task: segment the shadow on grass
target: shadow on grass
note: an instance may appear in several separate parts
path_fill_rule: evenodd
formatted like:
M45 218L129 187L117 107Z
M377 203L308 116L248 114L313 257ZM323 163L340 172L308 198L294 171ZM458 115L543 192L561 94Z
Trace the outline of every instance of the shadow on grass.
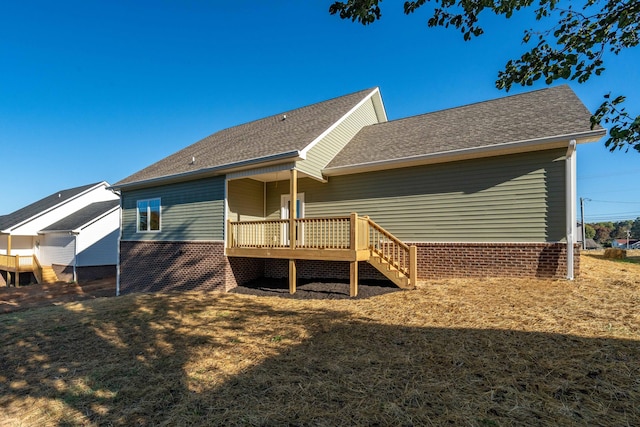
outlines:
M128 297L6 315L0 327L0 413L0 424L55 425L480 425L640 425L640 364L640 342L631 340L593 339L566 335L498 330L452 329L384 325L337 310L301 307L287 310L261 300L230 295L172 294Z

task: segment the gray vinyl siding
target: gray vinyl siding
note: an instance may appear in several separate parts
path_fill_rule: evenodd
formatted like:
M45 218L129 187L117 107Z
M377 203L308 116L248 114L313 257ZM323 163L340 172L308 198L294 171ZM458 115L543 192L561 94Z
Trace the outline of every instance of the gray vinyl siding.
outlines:
M351 212L369 216L375 221L403 240L415 242L548 242L564 240L565 231L565 200L564 149L538 152L357 174L331 177L328 183L321 183L311 179L299 179L298 191L305 194L305 217L345 215ZM267 212L269 218L279 218L280 194L287 192L288 183L282 182L275 189L275 183L268 183Z
M234 180L228 181L228 197L229 213L228 218L233 221L245 221L260 220L264 219L264 182L246 178L244 179Z
M225 180L222 176L143 189L122 192L122 240L186 241L199 240L223 240L224 230L224 202ZM157 232L144 232L138 233L136 225L137 217L136 209L138 200L152 199L161 198L161 230Z
M305 160L297 162L296 166L298 170L305 173L318 178L322 178L322 170L335 156L358 132L361 128L378 122L372 99L370 98L330 132L312 148L308 152Z

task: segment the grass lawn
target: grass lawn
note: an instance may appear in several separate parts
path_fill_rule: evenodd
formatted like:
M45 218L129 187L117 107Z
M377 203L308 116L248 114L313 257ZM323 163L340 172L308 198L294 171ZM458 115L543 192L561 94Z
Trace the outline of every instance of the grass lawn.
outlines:
M572 282L524 279L478 279L427 281L416 290L391 293L364 300L298 300L230 294L196 293L148 294L85 301L0 315L0 426L268 425L491 426L533 425L640 426L640 264L605 260L598 254L582 254L580 278Z

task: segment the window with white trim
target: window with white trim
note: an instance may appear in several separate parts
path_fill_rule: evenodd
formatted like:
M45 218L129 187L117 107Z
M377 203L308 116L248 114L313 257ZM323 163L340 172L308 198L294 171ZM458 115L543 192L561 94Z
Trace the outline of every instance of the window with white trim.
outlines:
M140 200L137 203L137 231L139 232L160 231L161 221L161 201L159 197L154 199Z

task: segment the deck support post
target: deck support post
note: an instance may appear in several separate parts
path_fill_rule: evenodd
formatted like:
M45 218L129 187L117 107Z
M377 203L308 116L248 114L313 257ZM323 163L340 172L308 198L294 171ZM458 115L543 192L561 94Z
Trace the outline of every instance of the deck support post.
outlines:
M350 264L350 297L356 297L358 293L358 262L357 260L355 261L351 261Z
M289 290L290 294L294 294L296 291L297 275L296 264L296 260L294 259L290 259L289 262Z
M289 234L290 248L293 250L296 246L296 223L295 221L298 215L297 210L297 169L291 169L290 184L290 196L289 219Z
M357 242L359 234L358 231L358 217L357 213L350 213L350 249L354 256L354 260L350 262L350 297L354 297L357 296L358 290L358 275L357 246Z
M296 236L297 200L297 171L294 167L290 172L290 196L289 219L289 245L292 251L296 248ZM290 294L294 294L296 291L297 276L296 263L296 259L289 259L289 290Z
M409 247L409 276L411 286L414 288L417 286L418 273L417 258L417 246L413 245Z
M11 234L8 234L7 237L7 248L6 255L9 256L11 255ZM7 287L11 286L10 285L11 279L11 274L7 269Z

